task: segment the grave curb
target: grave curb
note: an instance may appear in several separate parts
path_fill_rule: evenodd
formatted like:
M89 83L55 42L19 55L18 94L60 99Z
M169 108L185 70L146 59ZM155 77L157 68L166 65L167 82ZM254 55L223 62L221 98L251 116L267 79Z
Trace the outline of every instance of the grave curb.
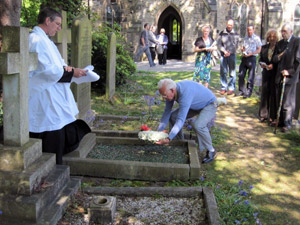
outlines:
M71 175L85 175L99 177L103 177L119 179L157 180L162 181L177 180L196 180L200 178L200 163L198 159L197 150L194 141L179 141L175 140L171 145L178 144L187 146L190 161L186 164L157 163L149 162L143 162L119 160L105 160L80 157L71 154L63 156L64 164L70 166ZM96 136L96 143L125 143L129 140L139 144L146 143L138 138L113 137L103 136ZM87 148L80 146L80 148L74 151L82 151ZM164 173L160 173L163 168ZM147 178L144 174L148 174Z
M209 225L220 225L220 218L217 205L213 191L209 188L205 187L199 187L201 186L197 187L86 187L82 188L82 192L90 194L105 195L114 196L137 197L151 197L159 195L166 197L180 197L184 198L191 197L195 197L201 195L203 196L204 202L206 209L206 214Z

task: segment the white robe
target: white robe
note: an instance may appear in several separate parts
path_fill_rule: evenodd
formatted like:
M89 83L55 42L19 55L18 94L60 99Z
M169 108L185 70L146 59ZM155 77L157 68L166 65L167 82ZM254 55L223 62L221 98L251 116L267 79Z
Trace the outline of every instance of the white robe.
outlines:
M61 56L55 44L49 38L46 34L40 27L36 26L33 30L29 37L29 46L30 52L34 52L38 53L38 69L29 73L29 131L37 133L48 131L58 130L62 128L66 125L76 120L75 117L79 112L73 95L70 88L70 83L58 83L64 73L63 66L67 66Z

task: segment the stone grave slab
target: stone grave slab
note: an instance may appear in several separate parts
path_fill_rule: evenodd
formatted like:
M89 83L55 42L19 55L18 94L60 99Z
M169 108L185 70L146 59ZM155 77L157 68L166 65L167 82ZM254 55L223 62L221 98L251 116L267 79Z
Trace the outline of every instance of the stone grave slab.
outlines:
M90 195L115 196L117 200L121 198L124 199L128 198L130 201L134 201L139 198L149 197L153 199L161 199L160 205L164 204L165 199L168 200L169 198L176 199L184 199L188 201L192 201L198 198L199 204L202 206L197 208L199 215L198 219L197 224L202 225L220 225L220 218L216 201L215 197L212 190L206 187L83 187L82 191ZM117 205L116 211L118 211L118 203ZM194 207L190 210L195 210ZM147 216L143 217L147 219ZM151 199L148 200L151 201Z
M87 146L80 146L71 154L66 155L64 158L64 163L70 166L71 175L85 175L89 176L122 179L162 181L181 180L196 180L200 178L200 164L198 154L198 150L195 142L190 140L174 141L171 142L170 146L180 146L184 148L187 156L187 162L185 163L142 162L140 161L99 159L87 158L87 154L82 152L86 152L86 148L91 150L91 145L103 144L140 146L150 145L157 146L157 145L146 142L137 138L137 134L135 137L127 137L134 134L133 132L126 133L125 131L121 133L126 137L118 137L120 131L110 131L111 136L102 136L101 130L96 132L93 132L96 137L96 141L91 143L87 141L82 141ZM83 138L88 140L88 136Z

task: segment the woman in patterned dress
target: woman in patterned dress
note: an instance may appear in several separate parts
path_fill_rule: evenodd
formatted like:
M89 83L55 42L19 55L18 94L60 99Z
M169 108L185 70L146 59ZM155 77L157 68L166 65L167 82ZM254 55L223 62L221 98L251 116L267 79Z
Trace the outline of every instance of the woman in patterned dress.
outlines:
M193 77L193 81L201 82L207 88L210 80L211 62L211 53L213 50L217 50L217 48L215 44L214 45L214 41L209 35L210 31L210 27L209 25L205 25L202 29L203 36L196 39L195 44L194 42L195 47L194 51L198 53L197 54L195 65L195 71Z

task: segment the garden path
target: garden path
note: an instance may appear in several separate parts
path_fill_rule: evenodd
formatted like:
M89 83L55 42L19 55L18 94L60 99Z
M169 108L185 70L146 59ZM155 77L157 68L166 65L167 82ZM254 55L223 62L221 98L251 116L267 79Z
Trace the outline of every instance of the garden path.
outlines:
M159 65L155 60L156 66L152 67L150 67L148 61L145 61L136 63L137 65L137 70L142 71L161 72L178 71L176 72L183 71L194 71L194 67L195 63L193 62L184 62L180 60L170 59L172 60L167 60L167 64L165 65ZM217 64L214 68L213 66L213 70L219 70L219 65Z

